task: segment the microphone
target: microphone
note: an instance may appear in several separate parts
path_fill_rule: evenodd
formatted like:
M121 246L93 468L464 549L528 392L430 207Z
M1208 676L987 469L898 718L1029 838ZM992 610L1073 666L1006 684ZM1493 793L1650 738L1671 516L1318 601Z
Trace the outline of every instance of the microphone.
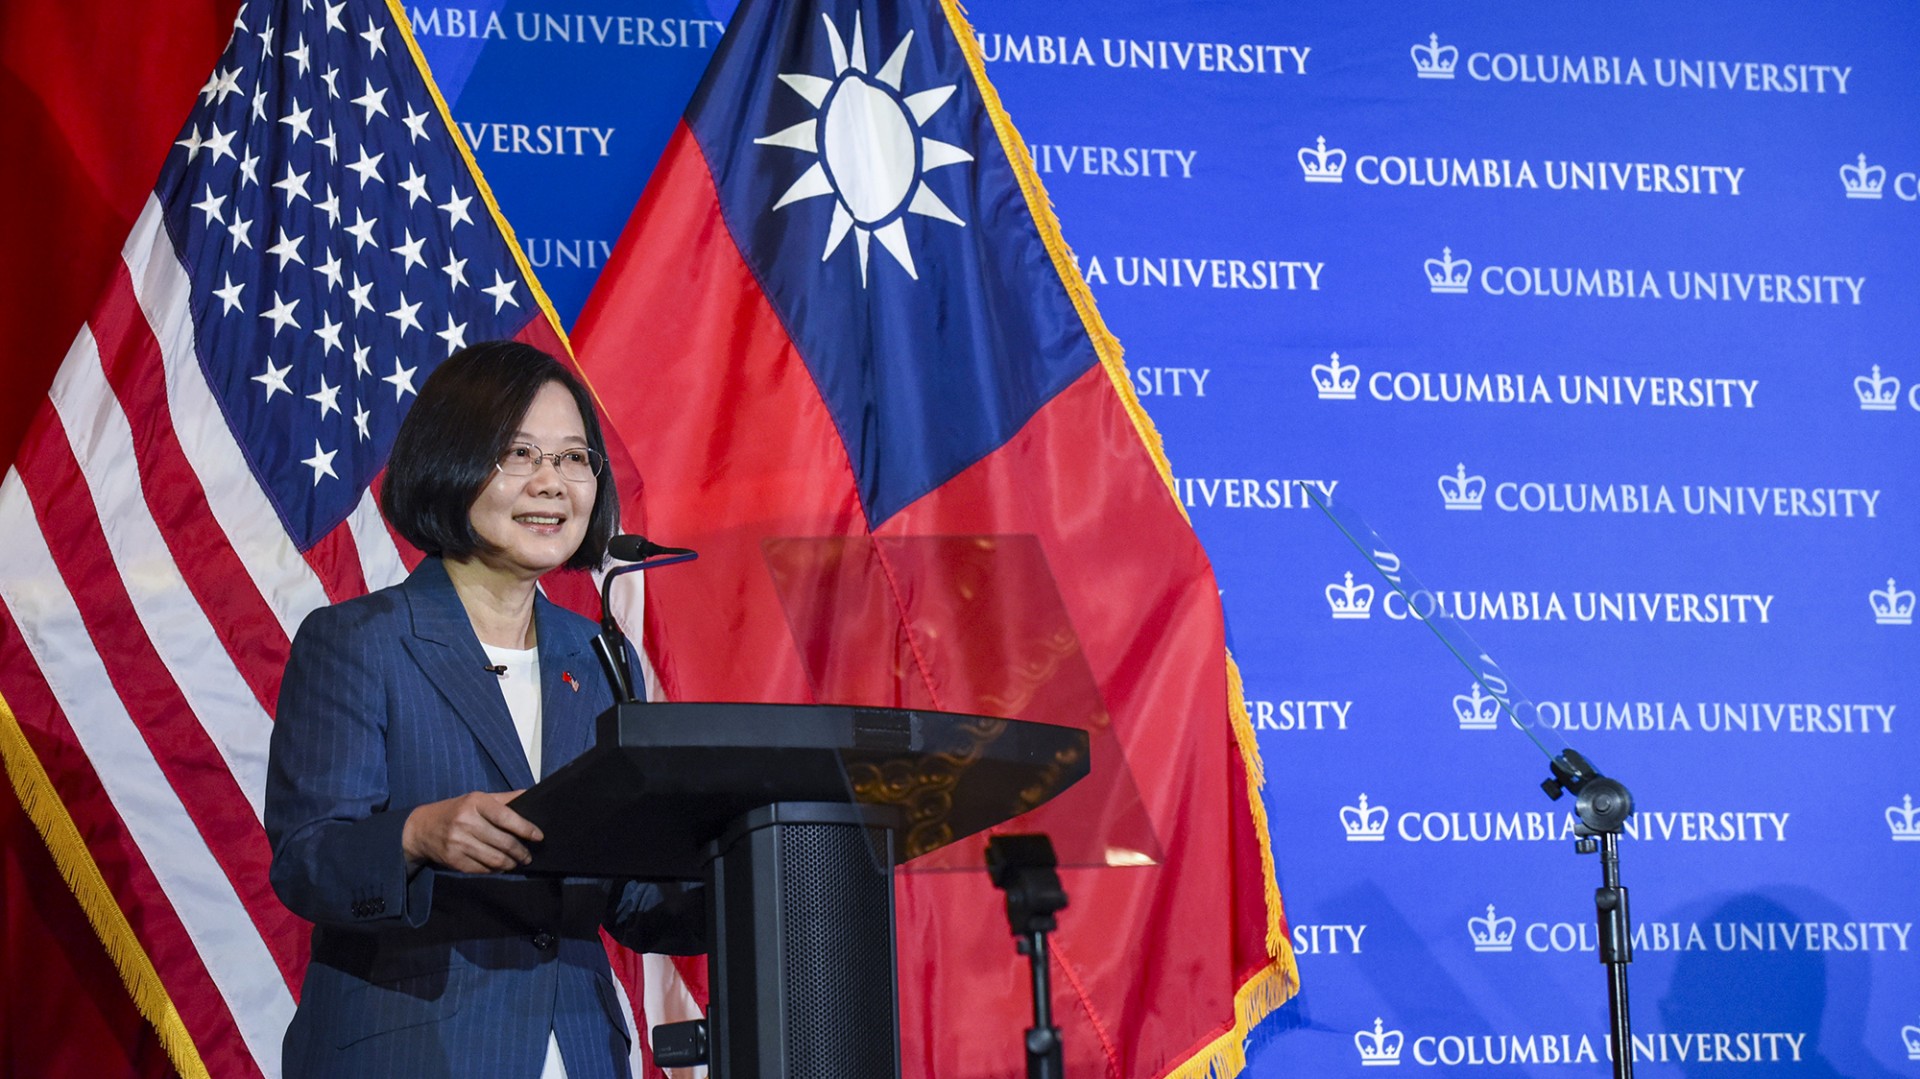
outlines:
M610 608L610 590L616 578L623 574L696 559L699 555L691 549L661 546L637 534L615 535L607 544L606 557L632 564L614 568L603 575L601 591L601 633L592 639L592 648L603 668L618 704L637 700L625 659L625 638Z
M638 534L622 534L612 537L607 546L607 557L624 562L639 562L658 555L690 555L695 553L691 549L661 546Z
M494 665L483 665L483 670L498 676L504 676L508 669L507 665L501 664Z

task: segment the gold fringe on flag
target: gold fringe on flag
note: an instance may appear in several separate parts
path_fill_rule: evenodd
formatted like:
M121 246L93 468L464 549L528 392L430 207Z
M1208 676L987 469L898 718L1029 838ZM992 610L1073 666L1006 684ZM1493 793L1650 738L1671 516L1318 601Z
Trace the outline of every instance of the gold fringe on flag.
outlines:
M1226 659L1233 732L1247 774L1248 792L1260 851L1267 905L1266 947L1268 954L1287 970L1296 988L1298 980L1294 954L1285 931L1283 900L1278 889L1268 821L1261 796L1265 781L1263 763L1250 717L1245 704L1243 681L1236 661L1229 652Z
M0 757L23 810L39 832L62 878L73 893L123 981L139 1013L151 1023L177 1072L186 1079L209 1079L209 1073L162 980L111 891L69 813L4 697L0 697Z
M1029 153L986 74L978 43L958 0L940 0L948 22L961 47L1003 149L1009 159L1038 232L1136 432L1151 455L1176 509L1189 521L1159 434L1138 399L1126 374L1122 348L1098 312L1093 295L1061 233L1059 223ZM1264 783L1263 769L1238 667L1230 655L1225 656L1233 736L1246 772L1249 806L1258 841L1266 904L1266 948L1271 962L1235 992L1235 1025L1192 1059L1168 1072L1165 1079L1229 1079L1245 1067L1244 1040L1258 1022L1292 997L1299 988L1297 965L1284 929L1284 911L1272 857L1270 828L1260 792Z
M1275 963L1263 969L1235 993L1235 1025L1195 1055L1165 1074L1164 1079L1227 1079L1240 1073L1246 1066L1245 1041L1257 1024L1292 998L1298 989L1289 951L1286 964Z

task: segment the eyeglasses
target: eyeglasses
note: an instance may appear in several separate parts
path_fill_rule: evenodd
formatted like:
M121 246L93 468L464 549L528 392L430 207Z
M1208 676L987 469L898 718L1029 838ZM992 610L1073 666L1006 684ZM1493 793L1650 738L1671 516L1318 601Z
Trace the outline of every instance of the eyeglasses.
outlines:
M545 452L539 447L530 443L516 442L508 446L495 465L502 474L513 476L528 476L537 473L546 461L551 460L562 479L573 482L590 482L602 471L604 457L592 448L580 447L552 453Z

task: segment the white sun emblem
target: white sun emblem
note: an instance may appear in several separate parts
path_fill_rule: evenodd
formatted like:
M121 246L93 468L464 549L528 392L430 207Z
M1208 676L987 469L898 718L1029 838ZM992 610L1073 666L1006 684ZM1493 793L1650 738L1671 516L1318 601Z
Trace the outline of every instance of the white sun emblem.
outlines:
M957 88L954 84L902 96L900 82L913 35L910 30L875 76L870 74L860 15L856 12L850 51L830 17L823 13L834 69L832 79L805 74L779 74L779 79L819 111L815 117L755 140L756 145L784 146L820 156L772 206L775 211L796 202L831 193L836 200L822 259L830 258L851 232L856 241L862 285L866 286L869 249L874 238L915 281L918 275L902 218L913 213L964 227L965 223L922 181L926 171L974 159L965 149L919 134L919 128L945 105Z

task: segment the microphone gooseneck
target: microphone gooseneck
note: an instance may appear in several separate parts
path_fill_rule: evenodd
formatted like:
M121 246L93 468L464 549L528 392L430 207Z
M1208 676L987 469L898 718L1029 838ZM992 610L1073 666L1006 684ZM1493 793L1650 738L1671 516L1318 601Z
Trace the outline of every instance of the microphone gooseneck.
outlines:
M607 571L603 576L601 588L601 633L593 638L592 647L603 668L617 704L637 700L629 670L625 660L626 645L625 638L611 609L610 590L616 578L624 574L694 560L699 556L691 549L658 545L638 534L615 535L608 543L606 553L608 558L631 563Z

